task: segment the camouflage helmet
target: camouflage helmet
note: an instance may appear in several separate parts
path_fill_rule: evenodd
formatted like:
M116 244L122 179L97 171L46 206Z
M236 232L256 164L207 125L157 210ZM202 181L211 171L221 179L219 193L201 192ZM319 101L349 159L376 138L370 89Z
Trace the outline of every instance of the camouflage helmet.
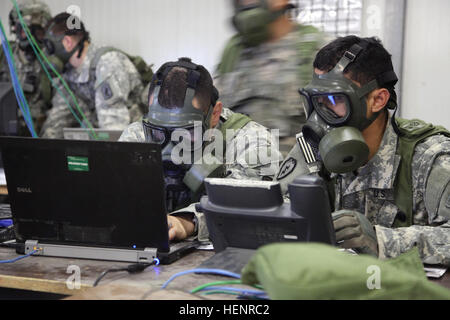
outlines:
M37 0L27 0L21 2L18 6L20 10L22 17L29 28L32 25L37 25L45 29L48 23L52 18L49 6L41 1ZM16 25L19 21L18 15L15 7L13 7L10 12L9 17L9 21L10 29L11 33L15 33L15 29Z

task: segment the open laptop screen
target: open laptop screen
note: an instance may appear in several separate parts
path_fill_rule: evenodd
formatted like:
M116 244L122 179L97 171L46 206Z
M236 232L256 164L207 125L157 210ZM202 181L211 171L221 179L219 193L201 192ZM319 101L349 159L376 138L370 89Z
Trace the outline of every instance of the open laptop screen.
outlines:
M8 189L18 241L35 240L48 243L101 246L136 249L148 247L154 247L164 251L168 250L168 239L163 176L160 146L151 144L91 141L57 140L0 137L0 146L3 156Z

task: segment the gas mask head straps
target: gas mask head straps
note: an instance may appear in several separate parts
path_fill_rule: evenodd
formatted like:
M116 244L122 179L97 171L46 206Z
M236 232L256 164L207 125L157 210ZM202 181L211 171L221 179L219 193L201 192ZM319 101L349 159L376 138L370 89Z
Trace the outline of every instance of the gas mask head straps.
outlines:
M366 96L375 89L386 86L392 89L398 79L392 69L381 73L373 80L360 87L355 84L344 75L348 66L355 61L371 42L365 39L349 48L336 65L330 72L319 75L315 74L310 84L299 92L307 98L310 109L310 114L303 130L304 135L318 153L325 166L330 172L339 173L354 171L366 162L369 154L369 149L361 132L370 125L377 117L378 113L368 118Z
M152 94L153 100L149 107L149 111L145 120L155 126L174 128L181 128L189 126L193 126L195 121L201 121L204 129L208 129L212 115L213 109L217 102L218 98L218 91L214 86L211 96L211 100L206 116L203 110L195 108L192 103L194 98L200 76L199 66L195 64L188 58L181 58L176 62L170 62L166 63L157 71L153 77L154 89ZM161 88L168 74L174 67L180 67L187 70L187 86L183 106L177 106L173 108L162 107L158 100Z
M53 30L55 28L56 24L60 22L59 19L57 21L53 21L48 28L44 40L44 44L47 50L49 55L53 55L60 59L63 62L64 66L78 49L77 58L80 58L85 46L85 42L90 40L89 34L86 30L83 23L80 20L80 29L75 29L66 31L59 35L54 33ZM71 36L76 34L80 32L81 31L83 35L76 46L70 51L66 50L62 42L65 36ZM65 20L69 19L72 16L68 15L61 16L60 19Z
M351 88L349 96L352 106L352 114L346 124L354 127L362 131L370 125L378 116L379 112L375 113L369 118L366 117L367 110L366 103L366 96L375 89L382 87L393 88L389 91L395 93L393 89L398 80L391 63L390 70L380 73L372 80L360 87L356 86L353 82L344 76L349 65L353 63L368 46L370 43L371 39L362 39L361 41L351 46L349 50L346 51L333 69L328 73L321 75L314 74L314 80L326 80L343 82L347 82L347 87ZM393 95L390 101L394 102L397 97ZM395 103L390 103L388 107L397 105Z

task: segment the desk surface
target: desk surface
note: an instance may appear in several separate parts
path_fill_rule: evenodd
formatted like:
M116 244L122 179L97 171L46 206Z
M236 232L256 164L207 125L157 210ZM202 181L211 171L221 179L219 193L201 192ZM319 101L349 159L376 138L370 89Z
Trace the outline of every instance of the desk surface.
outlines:
M100 299L141 299L144 295L160 290L161 286L173 275L179 272L196 268L204 261L212 256L215 252L198 250L169 265L152 266L138 274L130 274L126 272L108 273L101 281L97 287L92 288L95 281L103 271L113 267L127 267L130 263L89 260L32 256L9 264L0 264L0 287L46 292L68 295L74 295L79 298ZM222 276L210 275L189 274L175 279L167 288L187 291L205 283L231 279ZM0 260L4 260L18 257L14 249L0 248ZM74 270L79 267L81 284L80 289L70 289L67 283L71 284L75 276ZM174 293L173 289L170 293Z
M188 291L200 285L211 282L230 279L216 275L190 274L177 278L170 283L167 290L160 290L163 283L176 273L198 267L202 262L211 257L214 253L210 251L202 251L198 250L169 265L151 266L141 273L131 275L126 272L111 273L105 276L97 287L93 288L93 284L102 272L112 267L126 267L128 263L62 258L42 257L29 257L10 264L0 264L0 287L46 292L68 295L73 296L68 299L168 299L172 300L179 299L203 299L198 295L189 295ZM79 289L70 289L67 283L74 284L70 280L74 278L74 270L77 266L80 271L81 285ZM14 249L0 248L0 260L10 259L18 256ZM450 270L440 279L431 281L450 289ZM235 296L221 295L208 296L208 298L231 299Z

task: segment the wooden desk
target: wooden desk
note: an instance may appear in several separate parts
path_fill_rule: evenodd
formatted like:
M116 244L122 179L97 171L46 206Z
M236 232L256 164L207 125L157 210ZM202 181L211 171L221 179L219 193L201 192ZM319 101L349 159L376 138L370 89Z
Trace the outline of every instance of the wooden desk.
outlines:
M97 287L93 288L93 284L102 272L112 267L124 267L130 264L128 263L75 259L44 257L29 257L10 264L0 264L0 287L61 294L72 296L68 299L127 299L138 300L143 298L147 299L176 300L201 299L205 296L195 295L189 295L188 291L200 285L211 282L231 279L216 275L192 274L181 276L170 283L167 290L160 289L164 282L176 273L198 267L201 263L213 255L212 251L196 251L170 265L151 266L139 274L130 275L126 272L110 273L104 277ZM73 273L67 273L69 266L78 266L80 270L81 287L77 289L70 289L66 282ZM10 259L18 256L14 249L0 248L0 260ZM440 279L431 281L450 289L450 270ZM234 299L234 296L220 294L207 296L207 299Z
M128 263L75 259L32 256L9 264L0 264L0 287L35 291L75 296L81 299L141 299L143 295L152 291L159 291L161 287L173 274L198 267L201 263L213 255L213 252L197 250L170 265L151 266L139 274L129 274L125 272L109 273L101 281L98 286L91 290L95 281L103 271L113 267L126 267L131 263ZM205 283L222 280L229 280L230 278L212 275L189 274L175 279L167 288L187 291ZM66 282L75 273L68 273L69 266L78 266L80 271L81 288L77 289L70 289ZM18 257L14 249L0 248L0 260L4 260ZM228 299L235 297L226 295L219 295ZM112 282L114 286L106 286ZM169 295L175 293L171 289Z
M431 281L437 284L447 288L450 289L450 268L444 275L442 278L438 279L432 279Z

